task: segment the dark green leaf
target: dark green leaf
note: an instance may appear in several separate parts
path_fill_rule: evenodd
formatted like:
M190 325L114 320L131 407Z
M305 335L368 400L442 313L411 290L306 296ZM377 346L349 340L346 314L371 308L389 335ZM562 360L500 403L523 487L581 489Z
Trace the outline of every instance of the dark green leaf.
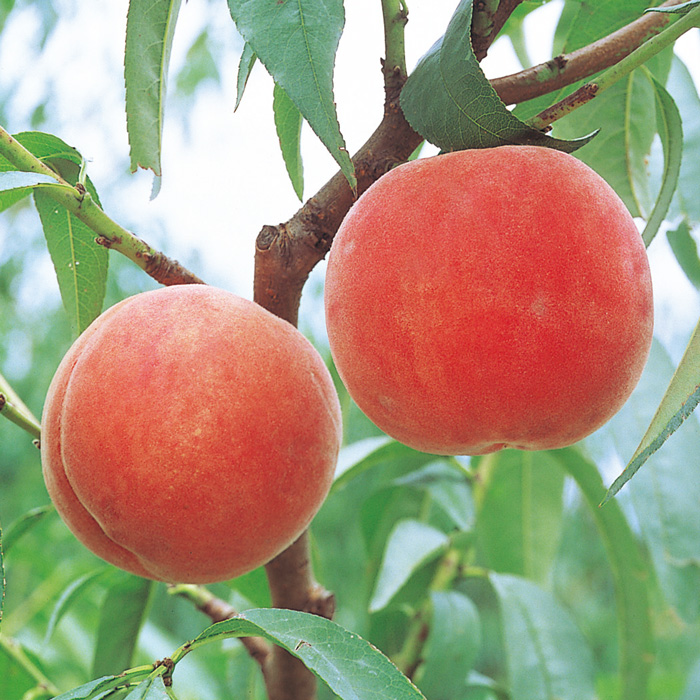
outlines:
M56 511L52 505L45 505L47 506L38 507L29 511L19 518L9 526L3 540L3 547L6 554L19 539L45 518L45 516Z
M131 167L133 171L140 167L152 170L157 176L161 176L161 144L168 69L173 38L181 0L130 0L128 13L125 58L126 108L131 157Z
M680 114L672 98L666 90L647 69L643 68L642 72L651 83L656 99L656 117L657 129L662 143L664 156L664 168L661 187L656 202L643 232L642 237L646 246L650 244L664 220L669 210L678 181L683 151L683 134Z
M148 580L120 571L107 593L100 612L100 617L92 671L94 677L122 671L130 666L140 630L147 613L150 595L154 584Z
M547 579L559 544L563 507L563 489L564 475L558 464L549 453L508 450L487 455L480 463L478 485L474 492L478 506L476 530L480 556L484 565L499 572L516 574L544 583Z
M290 610L266 609L255 609L209 627L192 642L193 647L227 637L261 636L282 647L298 658L326 684L342 700L417 700L425 698L416 687L376 648L356 634L350 632L334 622L318 616Z
M333 94L333 71L336 52L344 24L343 0L286 0L261 2L257 0L227 0L231 15L240 33L279 86L284 90L336 161L354 189L356 181L354 168L340 131Z
M647 686L654 654L648 592L648 567L641 555L637 540L617 502L611 501L602 508L598 507L606 490L595 465L583 457L577 449L570 448L550 453L576 482L594 519L604 545L614 580L619 642L619 663L622 686L620 700L644 700L647 696Z
M62 300L75 334L79 335L101 312L105 294L108 263L108 251L103 247L95 243L95 234L91 229L66 210L61 207L49 196L40 190L34 192L35 203L40 216L49 251L55 268Z
M273 97L273 108L275 125L285 165L297 197L302 201L304 188L303 167L300 146L300 141L302 121L302 115L281 87L275 83Z
M383 558L370 603L370 611L375 612L381 610L388 605L396 594L416 571L446 548L449 542L448 536L435 528L419 521L406 519L397 522L388 538Z
M417 683L429 700L453 700L465 692L467 674L474 664L481 649L481 625L477 609L471 600L457 591L431 592L432 614L430 620L430 630L423 652L424 662L416 679Z
M257 59L257 57L250 45L247 42L244 47L240 58L237 77L237 93L234 111L238 108L242 99L247 82Z
M524 144L545 146L571 152L589 141L591 136L572 141L556 140L524 124L507 109L483 73L471 47L470 28L472 13L472 0L462 0L452 18L445 34L421 60L407 81L401 93L401 107L411 127L429 141L446 151L497 146L507 144Z
M514 576L502 574L491 574L489 578L497 594L501 611L501 623L505 649L511 700L550 700L557 698L568 700L595 700L593 656L581 633L568 614L552 595L531 582Z
M686 220L681 220L675 230L667 230L667 237L672 250L679 264L690 281L697 289L700 289L700 259L698 252L697 244L691 234L690 228Z

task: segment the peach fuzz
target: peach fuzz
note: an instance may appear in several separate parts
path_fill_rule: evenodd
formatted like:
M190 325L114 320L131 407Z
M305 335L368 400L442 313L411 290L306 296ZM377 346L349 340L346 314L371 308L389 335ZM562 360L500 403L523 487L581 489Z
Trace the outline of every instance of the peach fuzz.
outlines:
M61 517L80 541L101 558L137 575L170 582L206 583L232 578L262 565L286 548L307 528L330 489L341 437L340 407L332 380L319 354L297 329L256 304L222 290L202 285L182 285L138 294L113 306L92 323L64 356L49 389L42 418L42 463L47 489Z
M598 174L573 156L541 147L505 146L497 148L456 152L402 164L378 180L358 200L344 220L331 246L325 286L326 320L332 354L343 382L362 411L384 432L415 449L436 454L484 454L508 447L530 450L558 448L573 444L606 423L621 407L637 383L647 359L652 337L653 311L651 278L645 248L632 218L617 194Z

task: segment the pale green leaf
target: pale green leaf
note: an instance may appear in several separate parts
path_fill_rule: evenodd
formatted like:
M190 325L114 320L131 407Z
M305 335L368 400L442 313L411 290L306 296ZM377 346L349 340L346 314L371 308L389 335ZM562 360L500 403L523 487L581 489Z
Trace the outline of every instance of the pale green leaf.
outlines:
M375 584L369 607L371 613L384 609L408 580L418 569L434 558L447 547L449 540L448 536L430 525L412 519L405 519L396 523L387 540L383 558Z
M666 235L672 250L680 266L691 283L698 289L700 289L700 258L697 245L692 235L687 221L685 219L680 221L675 229L667 231Z
M55 512L53 505L48 505L35 508L21 516L9 526L4 536L3 543L5 554L15 545L17 541L39 523L43 521L46 516Z
M168 70L173 38L181 0L130 0L128 12L125 57L125 69L127 128L129 136L132 171L140 167L152 170L157 176L161 176L161 145Z

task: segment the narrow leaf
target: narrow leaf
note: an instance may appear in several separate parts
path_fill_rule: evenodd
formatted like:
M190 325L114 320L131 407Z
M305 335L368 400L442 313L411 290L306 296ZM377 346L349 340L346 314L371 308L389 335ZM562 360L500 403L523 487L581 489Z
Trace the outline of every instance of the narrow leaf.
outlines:
M354 169L339 127L333 93L333 72L336 52L344 24L343 0L283 0L279 2L261 2L257 0L227 0L231 15L240 33L279 86L284 90L336 161L353 189L356 184Z
M139 167L152 170L157 176L161 176L161 145L168 69L173 38L181 0L130 0L128 13L125 58L125 71L127 126L130 144L132 172Z
M396 594L416 571L446 548L449 542L448 536L436 528L418 521L408 519L397 522L387 540L383 559L378 574L369 608L371 612L379 611L388 605Z
M647 685L653 661L653 641L647 585L648 577L648 566L641 554L637 539L617 502L612 501L603 508L598 507L605 490L599 471L594 464L586 459L574 448L551 452L562 467L576 482L594 519L605 548L614 583L619 644L619 663L622 686L620 700L644 700L647 696Z
M3 546L6 554L16 544L18 540L44 519L47 515L56 511L52 505L46 505L31 510L24 514L8 527L4 537Z
M507 144L524 144L544 146L572 152L589 141L594 135L571 141L554 139L524 124L507 109L483 73L471 46L470 32L472 13L472 0L461 0L444 35L421 60L407 81L401 93L400 103L405 116L412 128L432 143L447 151L469 148L492 147Z
M159 675L147 679L143 681L130 692L123 700L172 700L172 697L168 695L162 677Z
M273 108L275 125L285 165L297 197L302 200L304 187L303 166L300 147L300 141L302 121L302 115L281 87L275 83L273 94Z
M466 684L467 673L473 666L481 649L481 624L478 612L473 602L463 594L456 591L431 592L432 615L430 621L430 630L423 652L424 663L416 680L420 688L430 700L453 700L458 697L462 697Z
M140 630L147 612L150 595L153 588L153 582L136 576L120 572L117 579L110 588L102 605L95 649L93 667L93 676L99 676L120 672L130 666Z
M476 528L479 555L484 565L498 572L516 574L543 583L547 580L558 548L562 521L564 473L549 453L508 450L489 455L482 460L479 467L480 478L474 492L477 503L477 521Z
M603 504L607 503L635 474L654 452L658 450L692 413L700 401L700 321L693 332L682 358L672 378L664 396L645 434L630 461L622 473L613 483L606 494Z
M234 111L237 110L241 102L247 82L257 59L257 57L250 45L247 42L244 46L240 59L237 76L237 93Z
M649 12L672 13L685 15L694 9L700 7L700 0L689 0L689 1L672 7L662 8L649 8L644 11Z
M595 700L593 656L581 633L573 621L552 595L531 582L511 575L491 574L489 578L498 598L501 611L501 625L506 655L511 700L551 700L556 697L565 700Z
M101 312L105 294L108 263L108 251L94 242L95 236L93 231L39 189L34 192L35 203L39 213L48 247L56 272L61 296L75 334L79 335Z
M687 220L681 220L675 230L667 230L667 238L677 261L691 283L698 289L700 289L700 257L698 254L697 244L691 234Z
M379 650L356 634L352 633L335 623L319 616L290 610L266 609L254 609L241 614L235 618L218 623L206 629L191 643L193 647L228 637L261 636L282 647L298 658L328 686L342 700L424 700L424 696Z
M75 601L80 600L86 590L106 574L111 569L102 568L95 571L90 572L76 579L63 591L55 605L51 614L44 639L44 644L48 644L53 633L61 619Z
M680 114L674 100L666 90L644 66L642 72L652 85L656 101L656 118L657 128L663 148L664 158L664 167L661 187L656 202L642 234L643 241L647 247L656 235L668 212L678 183L683 151L683 132Z

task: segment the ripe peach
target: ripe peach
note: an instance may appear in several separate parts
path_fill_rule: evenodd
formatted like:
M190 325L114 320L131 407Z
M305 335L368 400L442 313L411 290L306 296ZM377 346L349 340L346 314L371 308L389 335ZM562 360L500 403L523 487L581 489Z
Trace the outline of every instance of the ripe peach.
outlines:
M361 196L342 223L331 248L326 276L326 318L331 350L339 373L355 402L377 426L396 439L419 450L439 454L482 454L508 447L532 450L557 448L572 444L597 429L615 414L635 387L646 361L652 337L653 314L650 272L643 243L630 215L609 184L575 157L542 147L504 147L456 152L403 164L384 176Z
M307 527L326 496L332 480L341 434L340 408L335 388L321 357L297 329L255 304L225 291L202 285L184 285L138 294L119 303L97 318L73 345L60 364L47 394L42 420L42 463L47 488L60 515L78 538L97 555L122 568L145 577L172 582L211 582L232 578L265 563L293 542Z

